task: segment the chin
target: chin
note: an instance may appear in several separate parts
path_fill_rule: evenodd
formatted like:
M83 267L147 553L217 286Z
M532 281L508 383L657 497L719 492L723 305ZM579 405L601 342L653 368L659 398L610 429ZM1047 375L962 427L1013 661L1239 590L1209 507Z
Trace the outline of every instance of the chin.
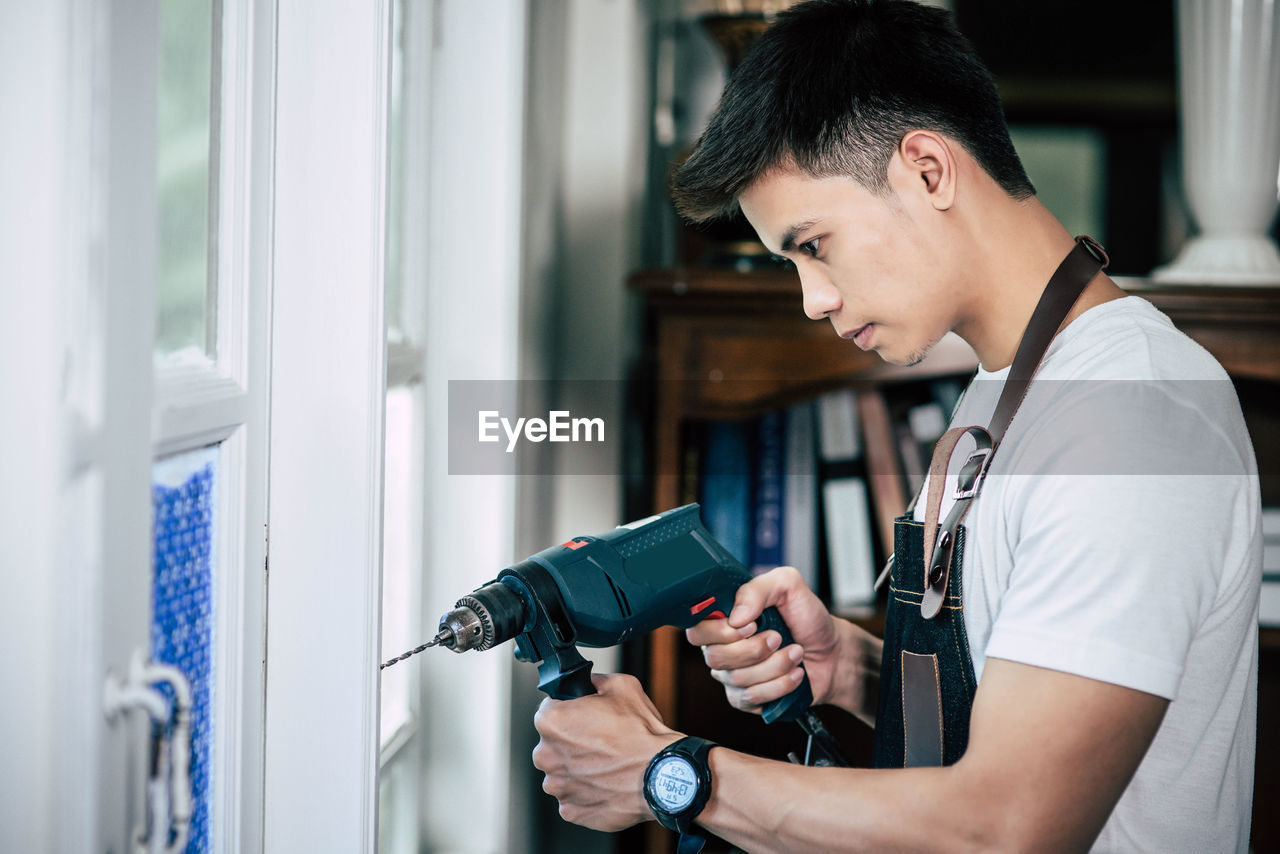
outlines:
M928 353L929 347L921 350L912 352L905 356L887 353L883 351L876 351L882 360L888 364L900 367L913 367L919 364L924 360Z
M941 339L944 335L938 335L922 347L909 351L905 357L895 355L891 356L881 353L883 359L893 365L904 367L913 367L921 363L932 349Z

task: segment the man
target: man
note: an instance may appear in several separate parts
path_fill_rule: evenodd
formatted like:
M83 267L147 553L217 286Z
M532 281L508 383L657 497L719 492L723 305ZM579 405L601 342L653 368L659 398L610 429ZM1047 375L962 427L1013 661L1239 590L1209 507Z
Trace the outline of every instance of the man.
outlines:
M884 641L828 613L794 569L780 568L743 585L728 619L707 620L688 631L734 706L751 712L791 691L807 671L816 701L838 706L877 726L877 769L809 768L756 758L717 747L699 757L710 779L710 797L688 820L748 851L1247 851L1252 791L1261 542L1256 468L1238 404L1222 368L1143 299L1125 296L1036 197L1012 148L992 79L942 11L897 0L812 0L781 15L731 80L706 132L673 183L677 206L693 220L741 209L767 247L795 262L809 318L829 318L837 334L895 364L914 364L949 330L973 346L981 366L952 422L959 426L988 424L1041 298L1075 258L1079 295L1051 320L1054 337L973 501L934 616L909 584L934 584L919 539L958 503L950 487L900 522L887 634L897 633L895 610L929 631L943 625L950 650L917 648L901 634ZM630 676L598 676L596 696L543 703L535 722L542 739L533 756L566 819L599 829L619 829L655 816L641 789L651 760L678 739ZM919 760L920 742L912 744L907 669L921 661L933 670L938 761ZM776 632L756 632L756 618L776 605L796 640L784 649ZM894 688L876 699L878 678L890 675Z

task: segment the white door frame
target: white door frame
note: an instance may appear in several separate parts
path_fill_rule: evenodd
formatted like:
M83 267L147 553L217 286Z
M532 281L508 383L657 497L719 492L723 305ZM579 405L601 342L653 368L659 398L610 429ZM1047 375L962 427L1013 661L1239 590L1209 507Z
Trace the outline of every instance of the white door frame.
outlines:
M0 399L8 412L22 412L24 417L0 419L0 576L6 591L0 599L0 647L5 653L0 675L10 701L0 705L0 751L6 768L0 775L0 849L11 851L70 851L58 821L66 816L63 791L62 760L71 750L58 727L59 710L66 700L64 672L56 669L60 627L58 599L63 566L60 548L60 506L71 463L62 381L64 324L74 277L86 260L76 255L86 218L73 215L79 202L72 142L78 112L70 1L5 5L0 12L0 114L22 120L6 122L6 132L0 136L0 212Z
M0 419L0 516L6 595L0 599L3 676L13 702L4 703L0 850L125 852L138 807L141 776L140 726L103 722L102 689L106 670L124 671L134 647L147 648L150 592L150 475L153 456L219 440L224 446L222 500L243 525L218 543L235 566L219 593L244 607L220 660L238 675L219 686L219 757L214 832L222 850L374 850L377 749L377 679L383 363L382 294L387 3L226 0L232 93L241 108L223 115L223 198L219 267L239 284L218 290L234 334L219 341L218 365L152 376L155 161L154 149L155 7L146 3L51 0L4 5L0 34L4 114L14 119L0 140L0 248L0 398L23 416ZM263 540L252 533L265 511L265 311L272 278L275 284L273 454L270 693L264 691ZM280 113L273 117L272 52L279 47ZM274 239L262 219L275 193ZM273 163L270 129L275 118L279 142Z
M264 844L267 851L374 852L376 832L383 416L385 377L383 292L386 208L385 184L390 21L389 0L279 0L277 19L269 525L268 618L264 809Z

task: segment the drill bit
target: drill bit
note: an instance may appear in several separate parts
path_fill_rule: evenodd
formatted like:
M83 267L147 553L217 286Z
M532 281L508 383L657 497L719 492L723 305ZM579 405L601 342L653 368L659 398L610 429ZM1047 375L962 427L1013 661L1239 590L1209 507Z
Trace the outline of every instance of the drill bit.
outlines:
M442 628L435 638L413 649L387 661L381 664L379 670L384 669L394 664L404 660L431 647L443 644L452 647L454 636L452 631L447 628Z

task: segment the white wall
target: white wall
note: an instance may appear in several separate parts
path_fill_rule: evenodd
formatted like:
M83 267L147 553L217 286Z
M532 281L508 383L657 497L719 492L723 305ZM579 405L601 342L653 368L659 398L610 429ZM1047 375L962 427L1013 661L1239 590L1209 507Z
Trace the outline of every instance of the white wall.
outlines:
M448 381L466 379L514 380L519 376L522 159L527 10L525 0L441 0L435 25L436 53L432 79L432 126L429 222L431 233L425 364L427 479L425 497L423 598L440 612L510 563L514 552L515 486L513 477L448 475ZM509 650L461 655L444 652L420 656L424 750L421 840L426 851L496 853L523 849L522 839L512 846L507 838L510 795L510 690L513 662Z
M580 396L597 392L561 380L607 380L616 390L606 422L615 432L623 427L623 381L638 348L633 304L625 289L626 276L639 265L642 205L647 164L648 52L650 5L642 0L569 0L530 4L524 165L524 252L520 360L520 377L549 381L527 387L558 409L582 409L592 402ZM612 440L609 455L590 461L603 475L528 475L518 478L519 512L517 552L531 553L573 535L603 531L623 521L620 445ZM554 801L541 792L541 775L532 767L529 755L537 739L530 720L542 696L536 689L536 668L517 664L512 680L510 772L513 780L510 837L514 843L537 839L545 851L608 851L612 844L609 836L573 827L557 817ZM590 449L580 445L538 446L553 471L563 471L571 454L579 469ZM601 672L618 669L616 650L586 651Z
M0 147L0 269L0 399L8 416L0 420L0 585L0 649L5 651L0 677L6 697L0 719L0 847L4 851L56 851L55 764L56 679L54 649L58 496L64 468L59 437L61 302L64 249L60 239L66 214L64 176L68 92L70 16L67 3L52 3L6 4L0 17L0 111L6 129Z

